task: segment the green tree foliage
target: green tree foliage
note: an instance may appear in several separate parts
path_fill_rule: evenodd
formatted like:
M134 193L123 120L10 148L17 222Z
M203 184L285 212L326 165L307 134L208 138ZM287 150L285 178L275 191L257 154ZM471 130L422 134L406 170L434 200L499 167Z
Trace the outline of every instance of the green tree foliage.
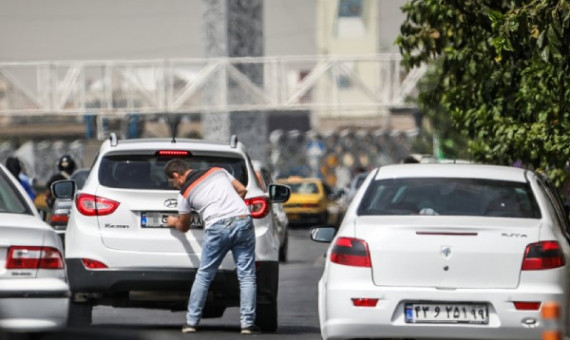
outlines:
M433 63L424 76L418 83L419 97L418 104L420 111L424 113L431 125L430 129L423 131L424 137L434 142L434 135L437 140L437 150L434 150L432 143L430 141L431 149L438 153L434 156L442 157L448 159L471 159L467 149L467 140L455 126L450 114L441 103L438 93L439 80L442 75L442 58L439 58Z
M468 140L469 151L476 161L508 165L520 159L526 166L549 172L559 186L565 175L565 166L570 157L570 68L570 2L563 0L413 0L402 8L407 17L401 28L401 34L397 41L404 57L404 64L409 68L438 59L441 66L434 76L437 80L419 96L420 105L450 114L454 125Z

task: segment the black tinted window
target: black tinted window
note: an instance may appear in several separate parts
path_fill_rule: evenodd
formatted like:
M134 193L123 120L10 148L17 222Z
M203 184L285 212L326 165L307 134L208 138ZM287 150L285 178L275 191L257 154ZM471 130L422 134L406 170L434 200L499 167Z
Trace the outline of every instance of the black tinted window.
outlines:
M164 173L164 167L169 159L152 155L110 155L103 158L99 171L99 182L104 186L116 188L168 190L174 189L169 184ZM220 167L225 169L243 184L247 186L247 171L244 159L236 157L206 156L191 156L184 159L193 169L198 170L213 167Z
M405 178L373 181L367 189L358 209L358 215L408 215L412 214L435 215L493 216L498 217L533 218L540 218L540 212L536 200L528 183L509 182L480 179L448 178Z

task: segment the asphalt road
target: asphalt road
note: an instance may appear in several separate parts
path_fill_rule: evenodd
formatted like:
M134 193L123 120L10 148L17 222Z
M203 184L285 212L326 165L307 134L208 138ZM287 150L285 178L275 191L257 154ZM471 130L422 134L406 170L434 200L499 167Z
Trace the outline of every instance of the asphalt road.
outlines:
M228 308L223 317L216 319L203 319L196 334L182 334L180 330L185 318L185 313L156 310L114 308L110 307L95 307L93 314L93 325L87 329L67 329L60 332L31 337L20 336L16 339L39 339L43 340L60 339L102 339L106 340L125 339L150 340L191 339L234 339L240 337L239 316L239 308ZM250 336L256 339L321 339L319 329L317 306L317 283L322 273L325 252L328 244L317 243L310 240L308 229L292 229L289 235L289 262L280 265L279 304L279 327L276 333L261 334Z

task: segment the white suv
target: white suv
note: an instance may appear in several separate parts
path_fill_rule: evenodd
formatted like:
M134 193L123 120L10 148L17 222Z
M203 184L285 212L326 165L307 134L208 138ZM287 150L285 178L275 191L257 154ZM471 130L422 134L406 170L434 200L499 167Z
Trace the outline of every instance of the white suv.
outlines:
M185 159L195 170L215 166L224 168L247 187L246 202L250 208L256 230L257 306L257 325L266 332L276 331L277 326L277 300L280 244L270 203L286 201L290 194L289 187L272 184L266 193L259 187L250 159L244 146L233 136L229 144L186 139L153 139L119 140L113 135L102 146L82 190L75 192L73 180L55 183L63 193L63 185L69 188L67 197L75 197L65 237L65 254L72 293L69 323L76 325L85 325L91 322L92 306L99 305L168 309L174 311L186 310L190 289L199 264L204 230L199 215L194 213L191 230L185 234L165 226L167 216L177 213L177 191L170 187L164 173L164 163L175 157ZM211 285L203 317L221 317L226 307L239 306L239 286L233 260L228 253Z

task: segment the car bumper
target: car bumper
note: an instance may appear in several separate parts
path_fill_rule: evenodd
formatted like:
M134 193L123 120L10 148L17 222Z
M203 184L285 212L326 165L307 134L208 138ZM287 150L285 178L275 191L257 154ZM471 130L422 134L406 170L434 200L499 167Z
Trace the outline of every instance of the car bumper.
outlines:
M379 287L365 284L335 285L328 285L325 292L322 280L319 284L319 309L322 339L370 338L380 337L395 338L420 338L503 339L540 339L543 328L540 311L516 310L512 301L551 301L560 303L562 314L561 320L565 320L565 294L556 287L531 287L527 290L504 290L496 289L474 290L466 289L444 290L425 288L395 287ZM418 324L406 323L404 308L406 302L475 302L488 304L489 324ZM379 298L376 307L354 307L351 298Z
M197 271L197 268L144 268L89 270L84 267L80 259L66 259L71 289L75 294L80 293L94 304L108 304L119 307L146 307L167 308L175 310L186 309L189 293ZM210 286L210 302L226 306L239 306L239 284L235 270L219 270ZM277 297L278 262L270 261L257 262L257 303L271 303ZM116 297L110 300L105 297Z
M67 284L61 280L53 279L26 279L24 280L3 280L0 284L0 330L5 331L39 331L56 329L66 327L70 292Z

